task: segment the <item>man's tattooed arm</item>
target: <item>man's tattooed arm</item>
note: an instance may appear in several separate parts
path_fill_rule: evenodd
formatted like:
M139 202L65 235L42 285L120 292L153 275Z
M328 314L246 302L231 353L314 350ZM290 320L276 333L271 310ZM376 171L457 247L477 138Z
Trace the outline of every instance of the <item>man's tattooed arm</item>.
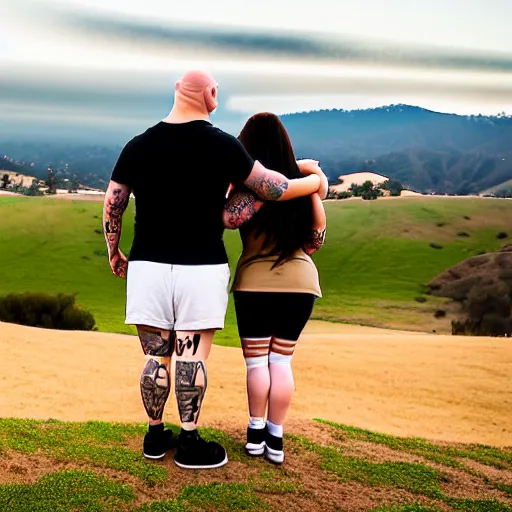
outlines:
M264 203L256 198L254 194L248 191L234 191L229 197L224 206L223 219L225 228L230 229L239 229L244 224L249 221Z
M105 197L103 212L103 230L107 246L110 264L113 273L119 277L126 277L126 269L127 265L126 258L119 249L119 242L121 235L122 221L122 217L128 205L131 189L126 185L116 183L111 181L107 190Z
M281 174L277 172L266 169L262 164L256 161L250 174L244 183L247 187L263 200L270 201L290 200L299 197L310 195L318 191L320 184L320 180L319 176L313 174L305 177L290 180Z

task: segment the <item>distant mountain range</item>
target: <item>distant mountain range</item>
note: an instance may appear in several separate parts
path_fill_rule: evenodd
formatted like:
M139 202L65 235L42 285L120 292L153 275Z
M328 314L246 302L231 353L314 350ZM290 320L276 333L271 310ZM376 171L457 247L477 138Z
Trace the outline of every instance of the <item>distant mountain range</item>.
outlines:
M346 111L338 110L309 112L282 116L282 120L289 132L298 157L317 158L326 172L332 177L362 171L374 172L396 179L418 191L463 194L478 193L488 189L499 190L501 184L512 179L512 117L500 116L463 116L438 113L416 107L404 105L395 105L368 110Z
M298 158L314 158L319 160L325 172L332 178L357 172L374 172L400 181L413 190L423 192L450 193L464 195L486 191L499 192L504 189L512 191L512 117L500 116L463 116L438 113L417 107L402 105L393 105L374 109L349 111L339 110L326 110L285 115L281 117L290 134ZM121 147L113 145L84 145L61 143L57 140L52 143L34 141L29 144L18 141L0 141L0 156L5 155L15 159L16 163L0 160L0 168L26 172L28 167L33 175L44 177L48 165L63 176L76 175L81 183L92 187L105 188Z

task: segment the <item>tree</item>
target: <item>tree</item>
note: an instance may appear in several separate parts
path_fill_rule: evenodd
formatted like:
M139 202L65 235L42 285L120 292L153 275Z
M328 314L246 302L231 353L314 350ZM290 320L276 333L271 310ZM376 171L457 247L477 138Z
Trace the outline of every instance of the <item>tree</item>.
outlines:
M387 181L383 183L380 187L381 189L389 191L391 193L388 195L396 197L400 196L403 189L403 187L400 181L396 180L387 180Z
M2 177L2 183L1 188L3 189L7 189L8 185L12 183L8 174L4 174Z
M50 166L47 171L48 175L46 182L46 186L48 187L47 194L56 194L56 180L55 175L52 168Z

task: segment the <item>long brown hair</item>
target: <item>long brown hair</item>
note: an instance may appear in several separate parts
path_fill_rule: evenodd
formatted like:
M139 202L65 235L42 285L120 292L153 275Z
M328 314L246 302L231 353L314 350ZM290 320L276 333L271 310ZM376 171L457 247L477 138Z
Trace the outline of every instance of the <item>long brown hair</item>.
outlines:
M303 248L311 235L313 222L311 198L308 196L287 201L277 202L266 202L259 211L247 225L242 228L242 237L247 236L248 232L254 232L255 236L265 235L264 247L269 249L268 255L275 255L279 256L273 268L289 259L299 249ZM274 114L265 112L254 115L247 121L238 138L253 159L261 162L265 167L279 172L290 179L301 178L302 176L296 163L296 159L288 133L279 118Z

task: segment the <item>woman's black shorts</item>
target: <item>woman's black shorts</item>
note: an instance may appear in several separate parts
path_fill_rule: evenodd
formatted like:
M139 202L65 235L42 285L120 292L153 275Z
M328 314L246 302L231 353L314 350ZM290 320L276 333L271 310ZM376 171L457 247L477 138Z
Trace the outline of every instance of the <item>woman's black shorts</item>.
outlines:
M240 338L268 338L272 337L292 341L297 341L311 315L316 297L316 295L305 293L255 292L234 291L234 301Z

